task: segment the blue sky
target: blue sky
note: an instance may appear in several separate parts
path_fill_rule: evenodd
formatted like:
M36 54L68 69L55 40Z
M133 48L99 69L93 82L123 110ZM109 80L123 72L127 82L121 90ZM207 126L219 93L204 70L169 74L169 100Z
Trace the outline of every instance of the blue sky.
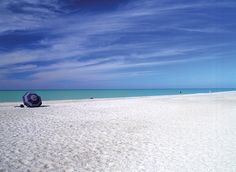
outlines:
M67 0L0 0L0 89L16 89L79 88L178 88L236 87L236 2L232 0L181 0L177 1L172 0Z

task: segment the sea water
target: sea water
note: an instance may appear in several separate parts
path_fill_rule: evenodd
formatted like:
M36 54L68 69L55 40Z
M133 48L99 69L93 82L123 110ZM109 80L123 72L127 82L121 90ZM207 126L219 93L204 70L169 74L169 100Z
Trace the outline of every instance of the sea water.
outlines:
M63 90L1 90L0 93L0 102L15 102L22 101L22 96L26 93L24 92L30 91L34 92L40 95L43 101L44 100L70 100L79 99L100 98L106 98L127 97L149 96L169 95L184 94L202 93L215 92L228 91L232 91L236 90L236 89L224 88L215 88L193 89L183 89L180 88L176 89L85 89Z

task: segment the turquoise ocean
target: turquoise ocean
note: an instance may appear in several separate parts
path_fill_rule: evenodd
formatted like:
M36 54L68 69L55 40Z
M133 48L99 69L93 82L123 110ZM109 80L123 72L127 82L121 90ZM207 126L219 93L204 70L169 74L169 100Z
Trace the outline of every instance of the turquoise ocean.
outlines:
M91 89L85 89L63 90L0 90L0 102L17 102L22 101L22 96L26 93L24 92L30 91L34 92L40 95L43 101L46 100L69 100L84 99L88 99L92 97L95 98L106 98L127 97L148 96L172 95L176 95L181 93L184 94L204 93L213 92L232 91L236 91L236 89L224 88L218 89L220 88L215 88L193 89L183 89L177 88L179 89Z

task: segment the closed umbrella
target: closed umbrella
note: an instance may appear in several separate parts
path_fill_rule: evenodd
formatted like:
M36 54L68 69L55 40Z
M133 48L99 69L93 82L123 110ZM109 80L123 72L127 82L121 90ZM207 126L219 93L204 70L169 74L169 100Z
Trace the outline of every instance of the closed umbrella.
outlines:
M24 106L25 105L28 107L38 107L42 105L42 101L40 96L35 93L29 92L27 92L23 97Z

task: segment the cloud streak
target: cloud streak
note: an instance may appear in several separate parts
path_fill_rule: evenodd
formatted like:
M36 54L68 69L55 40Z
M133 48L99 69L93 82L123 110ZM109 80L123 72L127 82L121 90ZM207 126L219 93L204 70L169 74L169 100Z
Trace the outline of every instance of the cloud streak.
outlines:
M0 16L4 19L0 21L0 38L11 33L14 36L18 30L23 31L26 33L36 32L42 35L39 40L34 39L20 47L12 48L10 43L8 47L0 48L0 69L2 77L6 79L10 76L14 78L25 73L24 78L28 80L36 79L41 80L60 80L64 78L75 81L82 81L86 78L104 78L109 71L109 76L124 76L123 73L128 73L138 75L143 75L148 68L152 68L151 73L160 73L152 67L171 65L178 65L182 63L190 63L196 61L210 61L212 57L219 58L223 58L228 49L232 48L234 41L232 35L235 35L235 26L231 20L221 20L221 14L217 12L218 9L227 10L227 14L231 16L234 15L233 11L236 4L232 1L224 2L217 1L213 2L197 1L192 1L188 3L171 1L156 1L152 0L134 1L121 5L114 10L94 11L88 11L84 12L80 9L65 8L66 5L57 0L41 1L36 0L32 1L26 0L19 1L13 0L8 1L3 1L0 6ZM18 44L23 45L22 39L18 39ZM220 51L220 55L213 55Z

